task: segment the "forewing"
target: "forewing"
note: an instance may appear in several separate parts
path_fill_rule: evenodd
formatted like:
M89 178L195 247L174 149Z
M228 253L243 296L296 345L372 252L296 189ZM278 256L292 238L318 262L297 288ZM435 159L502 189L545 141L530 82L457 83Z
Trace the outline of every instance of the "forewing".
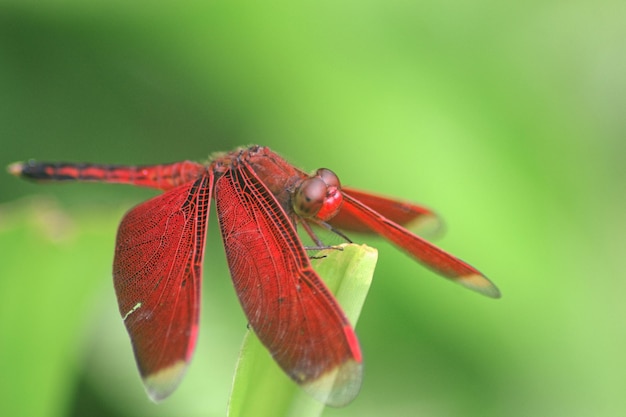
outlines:
M314 397L329 405L339 406L350 402L358 393L362 377L361 353L355 333L336 301L316 272L312 268L307 255L292 223L273 195L249 166L242 164L232 168L216 181L215 197L218 216L230 271L238 297L251 327L279 365L288 375Z
M399 224L415 233L425 236L431 236L442 230L442 223L438 216L428 208L408 202L374 194L346 187L342 187L342 192L349 195L393 222ZM351 232L370 233L375 231L364 221L359 217L354 215L350 210L340 210L337 215L328 221L332 226L340 230Z
M500 292L494 284L477 270L463 261L437 247L377 212L349 194L344 192L344 200L341 211L347 216L358 219L370 229L389 240L408 253L425 266L441 275L459 283L470 289L477 291L485 295L496 298L500 296Z
M132 209L127 213L119 227L115 255L113 276L120 311L131 339L137 363L147 391L153 400L158 401L170 395L180 382L192 355L196 340L198 325L203 255L213 176L203 176L195 181L179 186Z

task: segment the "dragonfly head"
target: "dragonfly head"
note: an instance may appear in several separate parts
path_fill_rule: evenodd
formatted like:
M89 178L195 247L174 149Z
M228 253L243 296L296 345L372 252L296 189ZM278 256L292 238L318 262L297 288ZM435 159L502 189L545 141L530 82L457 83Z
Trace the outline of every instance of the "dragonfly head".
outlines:
M304 218L315 218L319 220L326 221L335 216L338 212L343 201L340 182L336 174L331 170L324 168L320 168L315 173L298 184L293 195L292 204L294 211L300 216Z

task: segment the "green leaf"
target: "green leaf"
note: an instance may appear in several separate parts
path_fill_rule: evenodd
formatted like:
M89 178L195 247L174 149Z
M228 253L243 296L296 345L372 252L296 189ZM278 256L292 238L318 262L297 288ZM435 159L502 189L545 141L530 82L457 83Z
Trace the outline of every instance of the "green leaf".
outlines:
M100 223L93 223L88 217L70 216L57 206L54 200L34 198L0 206L0 251L2 258L0 265L0 355L2 374L0 381L0 415L51 416L64 415L72 397L82 356L83 336L89 312L89 306L99 299L97 293L103 280L109 284L111 249L115 227L111 216ZM92 214L97 219L101 213Z
M320 416L325 405L308 396L281 370L253 332L248 331L244 339L234 379L228 410L228 417L238 417L254 415L255 417L272 416L295 416L299 417ZM365 245L343 244L341 250L331 249L320 252L322 258L312 260L313 266L336 297L353 326L356 324L369 289L377 259L377 251Z

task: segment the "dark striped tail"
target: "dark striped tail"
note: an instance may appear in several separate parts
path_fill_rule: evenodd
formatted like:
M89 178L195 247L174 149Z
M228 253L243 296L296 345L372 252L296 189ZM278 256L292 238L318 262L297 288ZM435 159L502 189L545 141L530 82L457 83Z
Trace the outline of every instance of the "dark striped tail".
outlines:
M84 181L131 184L141 186L166 190L193 180L203 174L206 169L204 165L188 161L170 164L138 166L111 165L84 163L67 163L61 162L57 163L39 162L31 160L25 163L19 162L8 165L8 172L16 176L37 181Z

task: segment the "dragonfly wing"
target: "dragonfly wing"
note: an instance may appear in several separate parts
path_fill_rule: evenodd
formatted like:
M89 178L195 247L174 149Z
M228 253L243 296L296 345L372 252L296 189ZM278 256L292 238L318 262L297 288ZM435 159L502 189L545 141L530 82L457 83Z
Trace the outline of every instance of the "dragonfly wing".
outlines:
M433 236L439 233L443 227L441 219L431 210L425 207L408 202L394 199L346 187L342 187L342 192L349 195L393 222L399 224L415 233L424 236ZM340 210L337 215L328 221L332 226L340 230L351 232L370 233L374 232L370 226L358 216L354 216L352 212L349 210Z
M335 406L345 405L357 395L362 381L362 369L360 348L354 331L335 299L312 267L295 229L287 215L273 195L249 165L243 163L232 168L216 181L215 196L218 216L230 271L238 297L251 327L281 368L310 394L324 403Z
M353 218L357 218L371 230L384 237L407 252L422 264L441 275L461 284L468 288L494 298L500 297L500 292L494 284L477 270L466 263L416 235L361 202L350 194L344 192L344 201L341 211Z
M119 227L115 253L113 277L120 311L130 336L139 370L149 395L153 400L158 401L168 396L180 383L194 350L198 326L202 262L213 176L202 177L193 182L179 186L132 209L127 213Z

